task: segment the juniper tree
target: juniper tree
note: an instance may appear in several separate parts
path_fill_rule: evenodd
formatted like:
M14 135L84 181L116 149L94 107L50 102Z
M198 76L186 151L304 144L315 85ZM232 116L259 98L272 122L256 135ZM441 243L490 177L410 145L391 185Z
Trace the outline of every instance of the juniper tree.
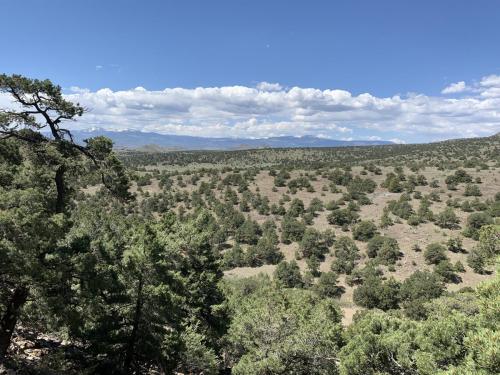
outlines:
M120 163L112 151L112 141L102 137L91 139L82 144L75 143L69 129L63 127L65 121L75 120L85 112L84 108L65 99L60 88L48 80L40 81L17 75L8 76L3 73L0 77L0 93L9 94L13 101L12 108L0 109L0 168L4 177L0 182L1 240L0 249L0 280L2 305L0 323L0 359L4 357L9 346L12 334L23 307L30 295L42 296L57 293L61 272L56 272L59 247L58 242L70 228L69 214L75 192L84 184L84 178L99 174L101 183L115 195L123 199L130 199L128 179Z

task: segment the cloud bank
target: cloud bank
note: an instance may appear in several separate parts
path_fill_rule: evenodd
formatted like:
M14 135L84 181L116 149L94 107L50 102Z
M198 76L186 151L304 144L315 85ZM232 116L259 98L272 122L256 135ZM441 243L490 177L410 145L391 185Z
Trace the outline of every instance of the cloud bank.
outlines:
M308 135L340 139L393 139L399 142L418 142L463 137L487 136L500 131L500 76L492 75L468 85L463 81L452 84L442 90L442 96L429 96L422 94L409 94L405 96L377 97L368 93L354 95L345 90L292 87L288 88L276 83L263 82L253 87L240 86L184 88L168 88L158 91L151 91L141 87L123 91L116 91L106 88L96 91L73 87L67 95L68 99L79 103L91 110L73 125L80 128L100 127L111 130L130 129L161 133L215 137L247 137L256 138L287 135L299 136Z

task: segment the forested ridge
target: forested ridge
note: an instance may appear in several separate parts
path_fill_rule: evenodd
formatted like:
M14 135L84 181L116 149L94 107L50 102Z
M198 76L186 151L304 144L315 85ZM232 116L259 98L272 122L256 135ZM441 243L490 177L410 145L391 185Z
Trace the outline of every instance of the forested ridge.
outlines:
M17 75L0 75L0 93L10 95L16 106L0 110L0 372L24 374L381 374L500 374L500 278L497 270L500 251L500 136L415 145L368 146L333 149L274 149L221 152L116 153L109 138L97 137L80 144L72 141L71 124L88 110L65 99L58 85ZM348 311L354 312L349 322L343 321Z

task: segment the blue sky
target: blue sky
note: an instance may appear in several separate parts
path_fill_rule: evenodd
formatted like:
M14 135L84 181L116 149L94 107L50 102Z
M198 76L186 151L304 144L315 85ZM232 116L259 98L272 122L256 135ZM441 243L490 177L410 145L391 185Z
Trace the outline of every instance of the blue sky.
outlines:
M500 130L496 80L500 73L500 1L402 1L316 1L312 0L194 1L123 1L4 0L2 4L0 71L50 79L62 86L70 96L94 109L79 126L86 127L131 128L183 134L246 136L256 137L285 134L311 134L334 138L377 138L419 142L455 137L488 135ZM459 83L454 89L442 92L447 86ZM278 83L274 86L258 85L262 82ZM181 92L164 90L181 87ZM359 96L367 92L371 98Z

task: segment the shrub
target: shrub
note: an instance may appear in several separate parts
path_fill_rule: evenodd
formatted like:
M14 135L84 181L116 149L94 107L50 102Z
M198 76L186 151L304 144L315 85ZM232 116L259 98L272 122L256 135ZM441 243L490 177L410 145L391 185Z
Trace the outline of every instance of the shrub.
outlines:
M484 273L485 269L485 259L479 250L480 249L474 248L469 253L467 257L467 264L472 268L474 272L480 274Z
M407 220L413 213L414 215L414 211L412 207L407 200L401 200L401 199L398 201L392 201L388 202L388 206L390 211L395 215L401 218Z
M256 244L262 232L259 224L255 221L248 218L235 232L235 240L238 242L248 244Z
M382 228L386 228L394 224L393 221L389 215L389 210L386 208L384 208L383 213L381 217L381 221L380 226Z
M293 217L292 217L287 214L283 218L281 224L282 234L282 243L289 243L293 241L297 242L301 240L306 228L304 223L299 221Z
M412 214L407 220L408 225L414 226L418 226L421 222L421 220L420 216L416 215L417 214Z
M356 221L359 217L359 215L354 211L346 209L335 209L327 216L327 220L329 224L341 226L346 225L348 225Z
M437 298L443 294L445 287L441 277L434 273L427 271L416 271L401 284L400 293L400 299L406 315L415 319L420 319L426 316L426 311L424 303L432 299Z
M381 263L386 265L393 264L396 262L400 255L400 250L398 244L396 240L390 237L377 235L371 239L368 243L367 248L367 253L368 257L373 258L377 258Z
M435 224L442 228L453 229L455 229L460 221L451 207L448 207L440 213L435 217Z
M457 261L454 266L455 271L458 272L462 273L466 271L464 266L461 261Z
M313 277L318 277L320 274L319 268L320 266L320 259L317 258L319 257L313 256L308 258L307 258L306 262L308 269L308 270Z
M449 260L444 260L440 262L434 267L434 272L443 278L444 281L448 283L450 282L457 283L461 281L460 277L454 272L456 272L455 267L451 264Z
M476 212L478 213L473 213L468 216L467 221L467 225L464 231L464 235L473 239L478 240L479 238L479 231L482 226L492 224L493 220L490 215L484 212Z
M360 258L359 254L359 250L356 245L352 239L346 236L341 236L334 245L335 250L334 253L336 259L332 262L331 267L332 271L340 274L341 273L350 274L355 267L356 261Z
M356 225L353 230L353 237L355 240L366 241L370 240L377 232L377 228L375 224L371 221L362 221Z
M442 261L447 259L445 252L446 251L445 247L438 243L432 243L427 246L425 251L424 253L424 257L428 265L429 264L437 264Z
M243 250L237 242L233 247L225 252L223 257L222 264L224 269L232 269L232 268L245 266L245 254Z
M314 285L312 289L322 297L338 298L342 295L344 288L338 285L338 277L336 273L332 272L323 272L320 276L318 280L317 284Z
M463 250L463 246L462 241L460 237L451 237L447 242L447 246L448 250L456 253L464 251Z
M323 258L328 251L328 247L323 237L320 232L313 228L307 228L305 231L299 244L299 249L301 257L307 258L312 257Z
M491 264L500 254L500 226L488 225L482 227L479 231L479 244L468 254L467 262L474 271L478 273L483 273L486 265Z
M297 217L303 213L304 211L304 205L303 201L297 198L295 198L291 201L290 206L288 211L288 215L293 217Z
M381 278L376 276L370 276L359 286L353 291L353 301L358 305L367 308L378 308L384 310L394 309L398 308L399 300L399 290L401 284L392 278L385 282L383 282Z
M465 196L481 196L482 194L478 185L472 184L467 184L465 188L464 195Z
M303 286L303 281L301 276L300 269L296 262L292 260L291 262L281 261L277 266L274 273L274 277L276 281L285 287L292 288L299 288Z
M472 176L469 175L466 171L462 169L459 169L455 171L454 175L447 176L445 180L445 184L450 184L455 183L453 184L464 183L468 183L472 182Z

